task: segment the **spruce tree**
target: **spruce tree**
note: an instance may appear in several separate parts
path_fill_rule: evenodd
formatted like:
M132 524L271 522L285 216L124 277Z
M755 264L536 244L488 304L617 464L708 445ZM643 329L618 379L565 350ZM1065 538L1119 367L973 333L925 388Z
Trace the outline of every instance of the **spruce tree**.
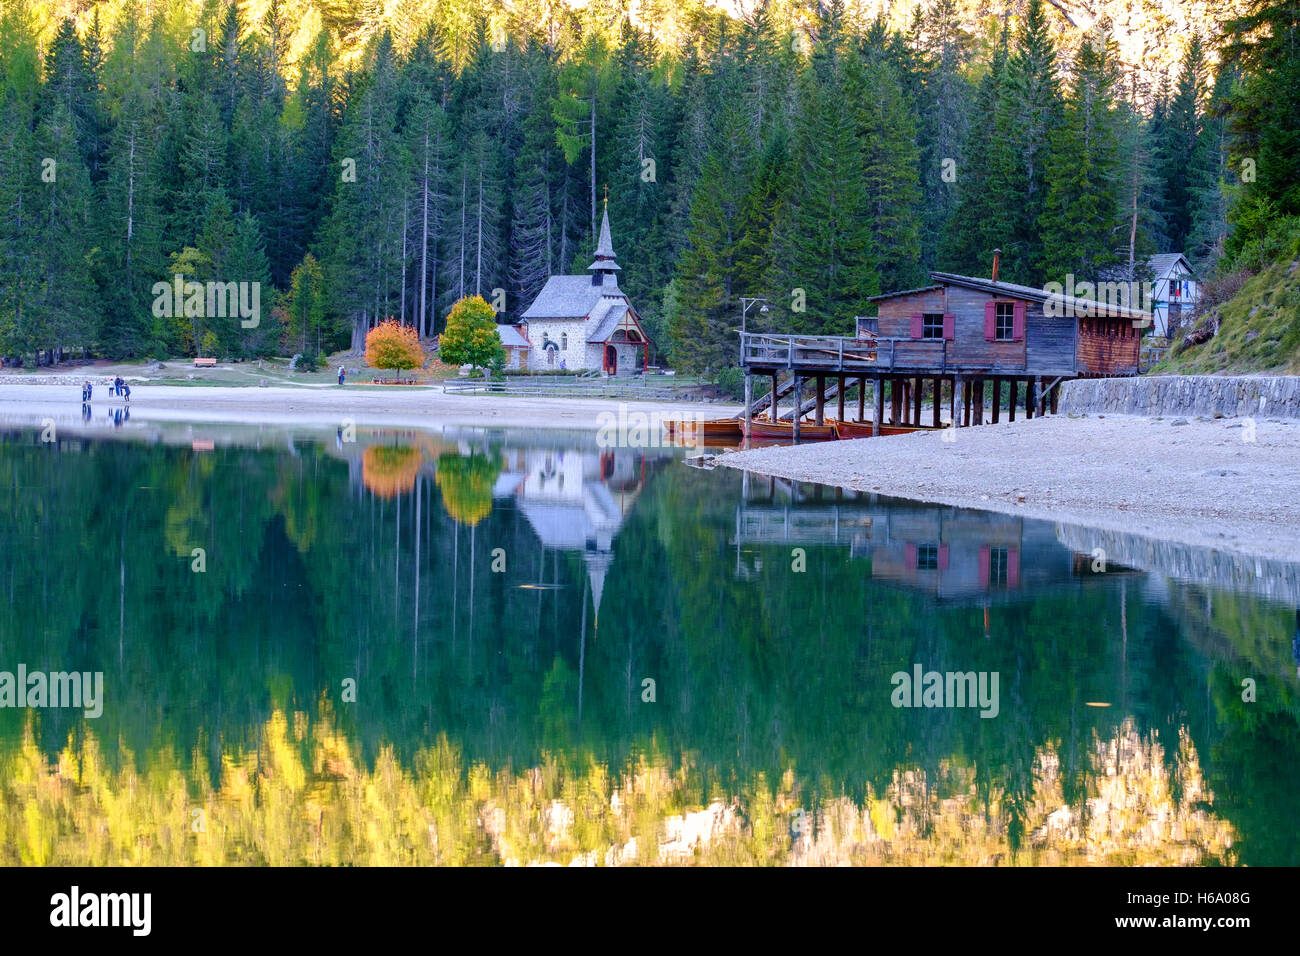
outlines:
M994 201L1002 207L993 222L1005 232L998 242L1003 251L1000 277L1007 281L1038 284L1044 280L1040 265L1046 257L1038 226L1047 202L1047 167L1053 135L1061 121L1062 106L1055 50L1042 0L1030 0L1000 84L996 125L990 145L990 187Z
M1061 123L1052 133L1051 148L1046 158L1046 201L1040 219L1042 256L1037 273L1051 281L1064 283L1068 273L1090 281L1121 261L1117 250L1127 246L1121 204L1120 121L1115 98L1121 81L1116 44L1104 29L1083 38L1074 63L1072 82Z

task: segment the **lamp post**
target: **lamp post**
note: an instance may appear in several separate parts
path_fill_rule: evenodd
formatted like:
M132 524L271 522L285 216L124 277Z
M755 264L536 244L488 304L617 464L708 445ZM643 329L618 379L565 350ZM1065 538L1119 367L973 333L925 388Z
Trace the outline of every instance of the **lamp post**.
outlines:
M760 305L759 311L765 314L769 312L768 301L766 298L758 297L741 297L740 301L742 305L742 322L741 333L745 333L746 316L750 308L755 305Z

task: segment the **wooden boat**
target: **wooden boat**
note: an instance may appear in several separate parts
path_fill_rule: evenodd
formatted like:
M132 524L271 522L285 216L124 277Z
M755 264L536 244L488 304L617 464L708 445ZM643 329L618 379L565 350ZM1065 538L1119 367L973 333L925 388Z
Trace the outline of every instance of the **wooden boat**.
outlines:
M784 421L773 422L763 419L753 419L749 435L750 440L773 441L793 441L793 423ZM834 425L824 424L820 426L805 422L800 423L800 441L816 441L833 440L837 437Z
M743 423L737 418L699 421L689 419L679 420L669 420L664 422L665 428L670 436L696 441L709 440L740 440L743 436Z
M861 422L826 419L827 423L835 426L839 439L852 439L873 437L873 423L869 421ZM880 430L880 437L907 434L918 431L934 431L933 426L919 425L909 425L882 423Z

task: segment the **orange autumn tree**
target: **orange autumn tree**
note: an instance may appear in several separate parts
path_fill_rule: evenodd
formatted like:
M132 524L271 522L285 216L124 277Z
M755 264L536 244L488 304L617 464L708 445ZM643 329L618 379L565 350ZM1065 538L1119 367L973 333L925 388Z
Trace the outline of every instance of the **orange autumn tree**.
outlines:
M404 326L392 318L380 323L367 334L365 358L368 365L378 369L392 369L397 371L424 367L425 355L414 327Z

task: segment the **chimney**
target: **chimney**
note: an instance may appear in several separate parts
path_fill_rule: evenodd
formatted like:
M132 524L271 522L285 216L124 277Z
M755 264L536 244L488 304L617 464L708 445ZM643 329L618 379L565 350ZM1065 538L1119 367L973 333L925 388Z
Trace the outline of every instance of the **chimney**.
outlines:
M998 281L999 269L1001 252L1000 248L994 250L994 256L992 268L992 276L991 281L995 283Z

